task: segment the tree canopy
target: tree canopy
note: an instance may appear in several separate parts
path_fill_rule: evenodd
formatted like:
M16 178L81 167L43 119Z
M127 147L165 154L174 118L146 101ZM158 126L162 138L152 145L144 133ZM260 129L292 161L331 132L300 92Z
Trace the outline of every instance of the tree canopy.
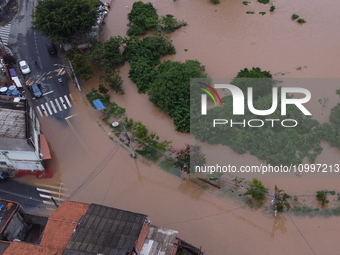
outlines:
M46 0L44 1L39 1L35 11L33 25L35 29L40 31L43 35L48 37L55 41L67 42L68 43L72 41L72 37L79 31L90 31L92 27L96 24L98 12L97 7L101 3L97 0Z

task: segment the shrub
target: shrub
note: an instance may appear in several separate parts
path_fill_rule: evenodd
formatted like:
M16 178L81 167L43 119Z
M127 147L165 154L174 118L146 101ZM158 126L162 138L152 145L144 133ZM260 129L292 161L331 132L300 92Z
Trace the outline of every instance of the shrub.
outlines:
M301 18L296 21L299 23L306 23L306 20L305 20Z
M324 206L324 205L329 203L329 200L327 200L327 191L316 191L317 195L316 196L317 201L321 201L322 206Z
M265 4L269 3L269 0L258 0L259 2Z
M256 12L252 11L247 11L246 14L254 14Z
M184 21L178 21L173 15L169 14L165 15L167 16L163 16L159 19L158 24L158 31L163 32L169 33L174 31L178 29L183 26L187 26L187 23Z
M270 11L272 12L277 8L273 5L270 6Z
M242 4L245 5L249 5L247 4L251 2L246 1L243 1Z
M300 17L298 16L300 15L298 15L294 13L291 18L293 19L291 20L294 20Z
M211 0L211 2L215 4L219 4L221 2L218 0Z
M269 189L264 186L261 181L260 182L257 178L253 178L252 180L253 181L249 183L249 187L245 193L242 195L251 195L251 197L257 200L263 200L266 198L266 194Z
M259 14L264 15L267 13L265 12L259 12Z

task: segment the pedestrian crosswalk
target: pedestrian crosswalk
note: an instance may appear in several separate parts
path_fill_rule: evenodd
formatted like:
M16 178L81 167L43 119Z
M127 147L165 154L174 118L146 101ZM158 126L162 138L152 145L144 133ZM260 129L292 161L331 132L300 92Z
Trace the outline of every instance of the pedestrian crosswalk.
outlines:
M49 205L55 205L55 203L59 204L66 200L67 199L69 195L66 193L66 189L62 187L62 182L59 187L55 187L51 186L47 187L36 187L37 192L38 190L39 196L43 199L43 203Z
M8 45L9 36L11 27L11 24L7 24L6 26L2 27L0 27L0 37L2 41L2 42L4 45Z
M53 100L48 101L50 102L46 102L38 106L36 106L37 111L41 117L47 117L49 116L65 110L72 107L71 101L66 94L62 97L56 98Z

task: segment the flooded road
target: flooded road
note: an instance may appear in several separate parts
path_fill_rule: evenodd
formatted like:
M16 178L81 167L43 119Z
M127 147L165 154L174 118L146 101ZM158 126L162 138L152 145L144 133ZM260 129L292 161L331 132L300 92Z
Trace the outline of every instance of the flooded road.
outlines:
M128 150L108 138L109 128L101 123L102 114L91 107L84 94L98 87L98 77L94 77L86 83L81 94L70 84L70 91L76 102L68 119L59 123L51 117L41 119L42 128L50 146L52 158L47 164L56 172L51 180L37 180L30 178L21 178L26 182L32 182L36 185L62 187L64 198L89 203L97 203L147 214L153 224L180 231L179 237L197 246L201 246L208 255L242 254L337 254L340 248L336 238L339 234L338 218L302 218L281 213L277 219L263 206L256 210L236 199L245 190L237 190L234 198L211 187L206 188L194 183L185 176L179 178L164 171L142 158L132 159ZM220 5L213 5L208 1L180 0L176 2L169 0L152 1L160 16L170 13L180 20L186 20L188 26L170 34L178 54L163 58L182 62L187 59L198 59L205 67L210 77L234 77L240 69L259 66L263 70L269 70L278 77L323 78L338 78L339 58L337 54L340 41L338 8L339 2L323 1L273 1L276 8L273 14L269 12L269 6L253 1L245 7L241 0L221 1ZM176 132L172 119L153 105L145 94L138 94L136 86L128 78L129 65L120 68L125 95L110 94L113 101L125 109L128 117L141 122L151 131L155 131L162 140L172 140L175 147L181 147L190 140L188 135ZM337 190L340 179L315 179L298 178L294 179L263 179L264 185L270 188L271 195L275 184L292 195L310 196L320 189ZM131 10L133 0L114 0L102 34L105 39L117 35L126 36L127 13ZM238 155L230 149L218 147L234 161L258 164L260 160L248 155ZM327 143L323 143L322 161L334 160L340 157L339 149L331 148ZM308 22L300 25L290 18L293 13L298 14ZM329 107L336 105L336 96L332 97L328 103ZM318 116L324 121L327 114L320 111ZM247 15L247 10L253 10L257 14ZM259 15L258 11L267 11L266 15ZM267 198L266 207L271 202Z

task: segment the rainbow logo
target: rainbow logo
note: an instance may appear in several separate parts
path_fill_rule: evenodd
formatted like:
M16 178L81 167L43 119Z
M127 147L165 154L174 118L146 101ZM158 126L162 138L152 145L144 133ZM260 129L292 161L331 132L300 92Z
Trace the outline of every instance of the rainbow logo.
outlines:
M203 85L210 89L210 90L214 92L214 93L217 97L218 98L221 105L222 107L222 102L220 97L215 89L209 85L201 82L198 82L198 83ZM207 89L201 88L199 88L205 92L211 97L215 104L216 107L217 105L216 101L215 99L211 92L210 93Z

